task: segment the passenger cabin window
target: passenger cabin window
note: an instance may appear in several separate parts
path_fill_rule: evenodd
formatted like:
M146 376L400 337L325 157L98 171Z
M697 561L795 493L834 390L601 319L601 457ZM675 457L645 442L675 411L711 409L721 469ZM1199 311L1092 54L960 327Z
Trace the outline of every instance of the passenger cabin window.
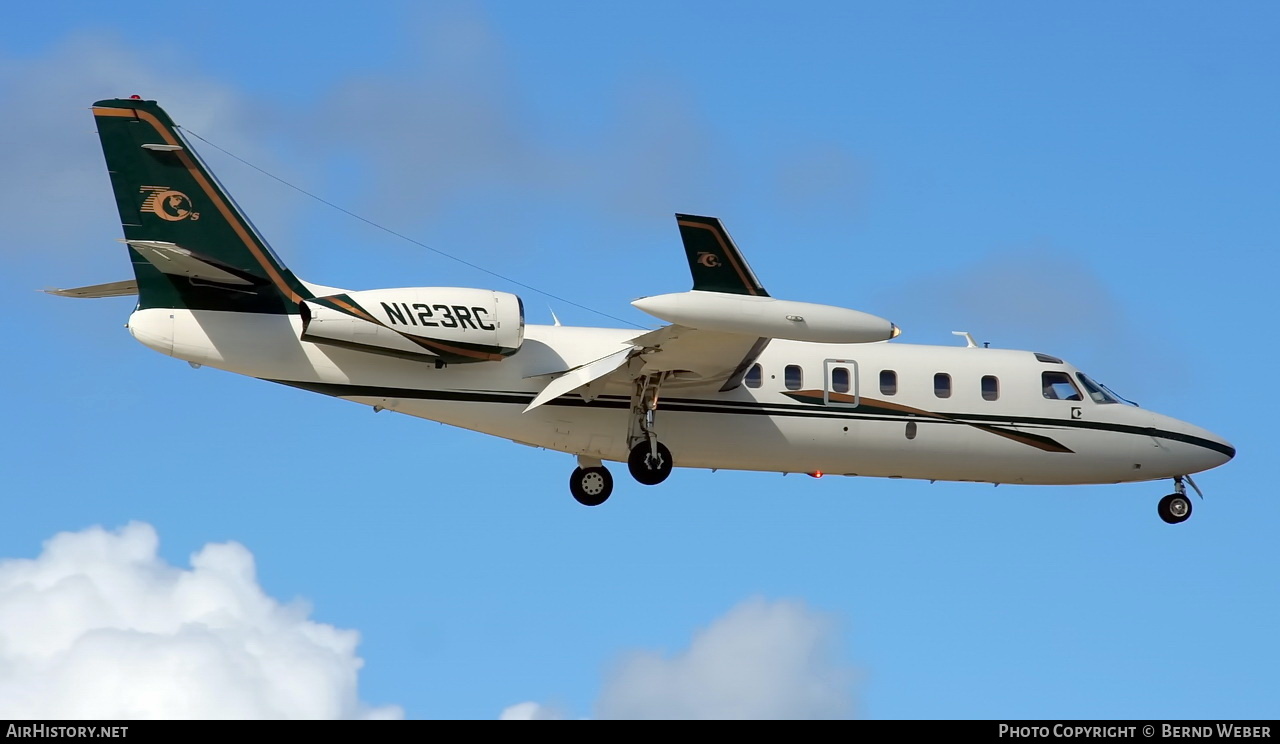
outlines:
M951 395L951 375L944 373L937 373L934 377L934 389L935 395L939 398L949 398Z
M1051 372L1042 372L1042 387L1044 398L1052 400L1081 401L1083 397L1067 373L1055 371Z
M797 365L786 365L784 372L785 387L789 390L797 390L801 389L803 382L803 375L801 367Z
M999 400L999 382L997 377L989 375L981 377L981 392L983 400L992 401Z
M832 369L831 376L832 391L839 393L847 393L850 389L850 373L848 369L843 367L837 367Z
M888 396L896 395L898 386L897 373L893 370L881 370L879 378L879 385L881 394Z
M760 388L762 384L762 370L761 365L757 363L752 366L745 375L744 380L745 385L750 388Z

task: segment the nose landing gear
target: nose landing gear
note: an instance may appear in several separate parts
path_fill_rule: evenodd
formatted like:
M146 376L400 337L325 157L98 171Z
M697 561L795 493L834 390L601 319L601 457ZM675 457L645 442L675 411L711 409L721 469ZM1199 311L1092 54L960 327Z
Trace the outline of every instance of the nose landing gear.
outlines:
M1173 493L1162 498L1158 504L1158 512L1162 520L1170 524L1177 524L1188 519L1192 511L1191 502L1185 494Z
M1176 524L1187 520L1192 512L1192 503L1187 494L1184 479L1191 484L1198 494L1203 495L1198 487L1188 476L1174 477L1175 492L1164 497L1158 502L1158 513L1162 520L1170 524Z

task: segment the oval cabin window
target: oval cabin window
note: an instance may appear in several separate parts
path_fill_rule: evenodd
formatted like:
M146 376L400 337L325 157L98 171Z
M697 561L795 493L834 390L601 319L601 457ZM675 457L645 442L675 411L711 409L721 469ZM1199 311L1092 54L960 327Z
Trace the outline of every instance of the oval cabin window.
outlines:
M896 371L892 370L881 370L879 378L880 393L887 396L897 395L898 383Z
M937 398L947 398L951 397L951 375L944 373L936 373L934 379L934 391Z
M803 375L801 367L797 365L786 365L784 372L785 389L792 390L800 390L803 384Z
M843 367L836 367L831 371L832 391L839 393L848 393L851 387L850 380L850 373L848 369Z

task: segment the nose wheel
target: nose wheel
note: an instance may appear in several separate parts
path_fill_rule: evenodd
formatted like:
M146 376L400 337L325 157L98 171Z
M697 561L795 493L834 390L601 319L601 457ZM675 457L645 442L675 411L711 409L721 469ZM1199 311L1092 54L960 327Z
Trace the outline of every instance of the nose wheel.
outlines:
M1158 504L1158 513L1162 520L1170 524L1180 523L1188 519L1192 512L1192 505L1190 500L1185 494L1173 493L1162 498Z
M1184 478L1200 493L1198 486L1188 476L1174 477L1175 492L1164 497L1158 502L1158 513L1162 520L1170 524L1176 524L1186 521L1192 513L1192 503L1186 492Z

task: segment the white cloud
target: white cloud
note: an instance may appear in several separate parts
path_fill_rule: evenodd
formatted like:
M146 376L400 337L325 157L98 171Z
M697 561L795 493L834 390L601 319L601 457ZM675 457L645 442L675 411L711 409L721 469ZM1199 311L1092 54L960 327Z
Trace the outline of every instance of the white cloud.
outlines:
M601 718L648 719L820 719L847 718L852 714L852 672L839 651L837 627L832 618L797 601L773 601L757 598L746 600L696 634L687 650L669 657L653 652L638 652L622 660L608 680L596 708Z
M500 720L562 720L565 716L556 709L534 702L524 702L504 708L500 716Z
M606 681L596 707L598 717L608 719L838 719L852 716L854 672L843 656L837 625L832 617L794 601L753 598L738 605L695 635L688 648L672 656L650 651L635 652L623 658ZM558 711L534 702L524 702L504 709L502 720L528 720L564 718Z
M0 717L30 719L99 718L382 718L403 716L399 707L371 708L358 701L357 676L363 661L355 655L359 633L308 620L309 608L298 602L283 604L265 594L257 581L252 553L238 543L208 544L192 556L190 570L171 566L157 555L158 537L151 525L136 522L114 532L97 527L52 537L37 558L0 560Z

